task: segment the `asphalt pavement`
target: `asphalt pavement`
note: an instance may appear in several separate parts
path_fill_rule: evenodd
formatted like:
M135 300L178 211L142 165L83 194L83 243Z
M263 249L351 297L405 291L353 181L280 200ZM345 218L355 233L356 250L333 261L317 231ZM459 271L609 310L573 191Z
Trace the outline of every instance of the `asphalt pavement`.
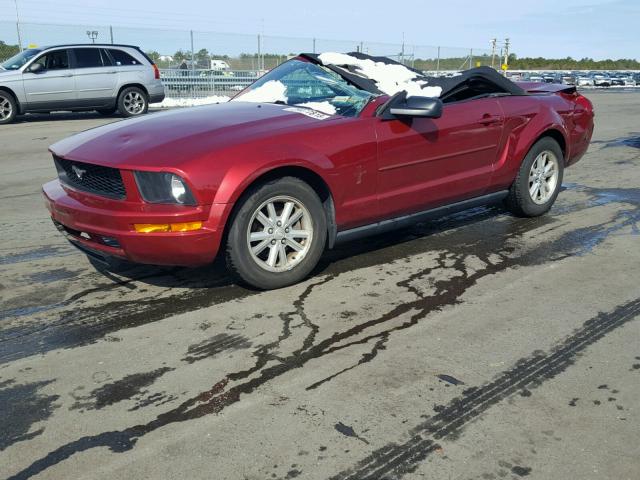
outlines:
M47 146L70 134L119 119L90 114L37 115L0 129L0 478L93 479L465 479L640 479L640 110L638 93L592 92L597 117L594 140L586 157L565 172L563 190L549 215L533 219L515 218L497 205L479 208L387 235L348 244L326 254L314 275L303 283L277 291L257 292L234 285L220 263L200 269L137 267L119 275L97 270L53 227L40 195L40 185L56 175Z

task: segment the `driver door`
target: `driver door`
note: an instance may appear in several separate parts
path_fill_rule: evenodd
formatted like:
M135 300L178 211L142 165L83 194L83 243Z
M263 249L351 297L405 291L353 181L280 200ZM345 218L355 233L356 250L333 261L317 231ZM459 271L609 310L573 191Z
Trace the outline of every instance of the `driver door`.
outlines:
M48 52L37 58L23 73L23 81L27 102L27 110L53 110L57 108L69 108L75 105L77 98L74 75L69 63L69 52L65 49ZM35 73L29 71L30 66L37 63L43 65L43 70Z
M496 160L504 121L502 110L497 101L491 97L445 104L441 118L408 117L377 121L376 130L378 141L378 199L381 217L388 218L416 212L482 195L489 185L493 164Z

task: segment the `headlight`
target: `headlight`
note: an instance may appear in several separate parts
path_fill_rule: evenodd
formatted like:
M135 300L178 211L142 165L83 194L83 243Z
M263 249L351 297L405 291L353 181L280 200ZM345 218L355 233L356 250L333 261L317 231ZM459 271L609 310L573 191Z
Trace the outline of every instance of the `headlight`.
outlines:
M155 172L135 171L134 174L138 188L144 200L151 203L168 203L190 205L196 205L195 200L190 190L182 178L175 174L164 172Z

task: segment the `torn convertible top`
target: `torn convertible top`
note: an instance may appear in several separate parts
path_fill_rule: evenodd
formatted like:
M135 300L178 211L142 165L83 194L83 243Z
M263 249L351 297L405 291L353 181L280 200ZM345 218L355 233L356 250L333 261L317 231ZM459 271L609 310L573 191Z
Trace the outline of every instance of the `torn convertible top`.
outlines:
M345 54L360 60L369 60L383 63L387 65L401 65L416 74L415 81L424 82L424 86L435 87L441 87L440 98L443 98L469 84L479 81L488 82L496 86L496 91L516 95L527 95L526 91L511 81L501 75L495 70L489 67L479 67L466 70L453 77L435 77L425 75L422 71L412 68L386 57L368 55L358 52L353 52ZM317 64L322 65L334 71L359 88L375 94L381 94L386 93L380 90L376 81L363 75L359 70L357 65L343 64L324 64L320 59L320 54L302 53L301 56Z

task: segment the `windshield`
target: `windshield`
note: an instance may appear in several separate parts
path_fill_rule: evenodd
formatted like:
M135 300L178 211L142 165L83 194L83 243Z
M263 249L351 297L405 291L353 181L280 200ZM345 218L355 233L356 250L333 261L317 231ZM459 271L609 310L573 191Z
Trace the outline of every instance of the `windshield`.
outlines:
M284 63L263 76L246 90L232 100L265 103L276 103L309 108L328 114L336 114L353 117L358 115L367 103L374 95L350 84L340 76L327 68L306 61L294 59Z
M16 70L22 67L28 61L37 54L42 51L39 49L27 49L10 58L1 64L2 68L9 70Z

